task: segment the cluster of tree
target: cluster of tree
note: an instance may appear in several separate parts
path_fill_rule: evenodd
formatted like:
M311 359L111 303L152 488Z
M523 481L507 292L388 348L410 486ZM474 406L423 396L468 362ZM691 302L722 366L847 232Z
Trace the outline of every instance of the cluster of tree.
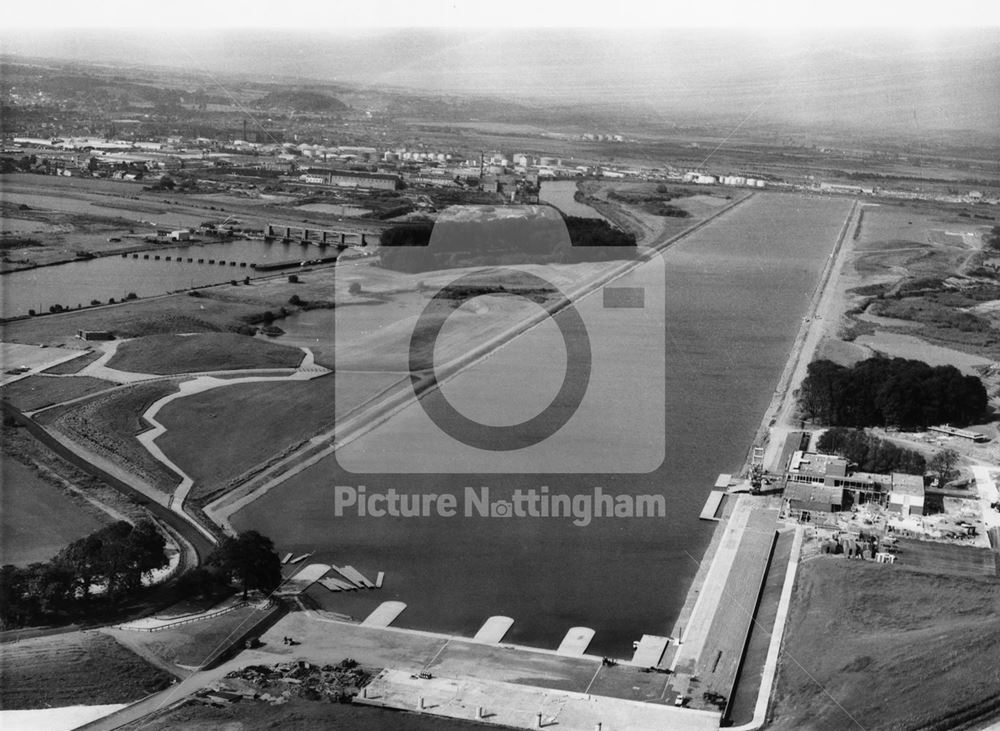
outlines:
M70 544L48 562L36 563L23 569L9 564L0 568L0 624L5 628L48 622L61 615L75 617L93 610L96 599L91 593L96 586L101 588L101 602L111 604L134 595L142 586L143 576L168 564L164 538L151 521L145 520L132 525L123 521L116 522Z
M859 429L833 428L826 431L817 442L819 452L837 454L857 465L860 471L876 473L900 472L910 474L923 475L927 466L924 457L916 451L904 448Z
M964 375L954 366L931 366L921 361L896 358L871 358L846 368L825 359L811 362L799 396L800 405L807 416L817 422L833 426L863 427L868 426L894 426L906 429L921 428L937 424L970 424L981 418L987 406L987 393L979 378Z
M954 479L958 476L958 472L957 468L960 456L956 450L949 448L936 452L928 464L928 469L933 472L937 473L942 482L946 483Z
M1000 250L1000 226L995 225L991 229L984 237L984 242L987 248L995 250Z
M569 263L634 258L636 251L635 235L613 228L606 220L567 216L561 221L550 218L512 218L484 221L446 221L433 225L409 225L393 227L382 233L380 251L382 265L389 269L414 273L455 267L537 263Z
M269 593L279 586L282 580L280 559L271 540L255 531L251 530L240 533L235 537L227 536L220 542L209 558L208 565L220 570L227 579L236 581L241 585L244 600L252 589Z

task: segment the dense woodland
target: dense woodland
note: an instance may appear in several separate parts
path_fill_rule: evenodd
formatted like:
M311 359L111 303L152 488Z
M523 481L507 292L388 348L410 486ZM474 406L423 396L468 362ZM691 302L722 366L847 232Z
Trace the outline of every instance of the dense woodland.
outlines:
M142 578L150 572L168 565L164 537L151 521L145 520L132 525L124 521L116 522L70 544L49 561L36 563L24 568L8 565L0 567L0 627L7 628L82 618L99 604L106 606L133 596L142 588Z
M918 429L941 424L963 425L973 423L983 418L987 405L987 393L979 377L964 375L954 366L932 366L920 361L897 358L871 358L846 368L826 359L811 362L799 396L800 406L807 417L821 424L850 427L891 426L907 429Z

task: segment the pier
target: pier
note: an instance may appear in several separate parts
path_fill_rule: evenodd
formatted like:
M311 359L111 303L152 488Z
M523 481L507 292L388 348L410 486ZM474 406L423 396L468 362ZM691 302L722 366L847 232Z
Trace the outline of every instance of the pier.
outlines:
M488 619L474 636L475 641L497 644L500 643L510 629L514 622L512 618L504 616L493 616Z

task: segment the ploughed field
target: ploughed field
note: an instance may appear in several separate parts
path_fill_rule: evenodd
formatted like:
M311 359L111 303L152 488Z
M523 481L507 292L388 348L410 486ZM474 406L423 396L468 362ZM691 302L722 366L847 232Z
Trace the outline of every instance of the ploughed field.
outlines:
M107 635L94 631L82 631L20 641L3 645L3 657L0 663L0 707L7 710L20 709L34 709L75 705L99 705L131 702L170 685L172 677L151 665Z

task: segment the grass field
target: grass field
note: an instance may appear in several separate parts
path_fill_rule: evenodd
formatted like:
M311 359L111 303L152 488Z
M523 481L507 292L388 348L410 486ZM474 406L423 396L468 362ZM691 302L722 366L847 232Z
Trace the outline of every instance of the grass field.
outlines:
M77 373L91 363L95 361L104 355L103 351L92 350L69 361L57 365L45 370L44 374L61 375L71 375Z
M24 566L34 562L47 561L70 542L83 537L96 530L108 521L100 519L101 513L91 508L80 498L73 498L40 476L39 472L17 460L5 449L0 456L0 475L3 485L0 495L0 565L9 564Z
M301 351L251 337L229 333L202 333L191 335L153 335L122 343L108 363L109 367L125 371L165 375L205 371L280 368L295 368L304 357Z
M175 381L155 381L124 388L77 405L56 408L39 415L39 422L53 427L78 442L135 472L155 487L168 493L175 487L181 478L152 456L134 436L150 428L142 417L143 412L155 401L177 390Z
M0 397L8 401L22 411L32 411L113 387L114 383L100 379L88 377L67 377L59 378L41 375L37 375L15 381L0 388Z
M966 707L1000 696L1000 597L1000 582L995 580L916 574L891 566L819 556L800 565L783 645L770 728L785 730L898 729L922 727Z
M191 499L197 499L223 487L234 478L291 446L297 444L334 424L334 379L331 375L308 381L272 383L261 382L221 387L173 401L160 410L157 418L168 430L156 442L194 481Z
M3 709L33 709L81 704L95 705L131 702L168 686L172 679L168 674L152 666L108 636L97 632L87 631L26 640L4 645L0 660L0 697Z

